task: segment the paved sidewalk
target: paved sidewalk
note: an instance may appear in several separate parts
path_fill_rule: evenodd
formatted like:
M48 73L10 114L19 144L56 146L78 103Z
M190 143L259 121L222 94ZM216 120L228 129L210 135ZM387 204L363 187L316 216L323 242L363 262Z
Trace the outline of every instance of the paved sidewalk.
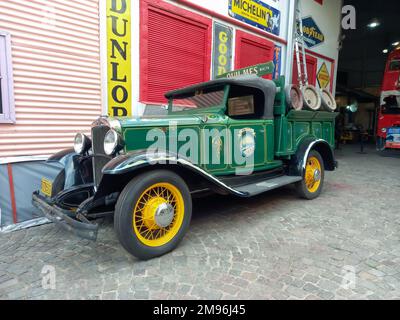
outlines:
M400 299L400 223L399 204L400 182L400 157L378 156L373 149L367 149L368 155L359 155L353 147L346 147L336 155L341 165L337 172L327 174L324 192L318 200L308 201L298 199L292 187L287 187L250 199L217 196L195 201L192 225L183 243L171 254L146 262L137 261L124 251L114 235L112 221L104 221L96 243L79 239L51 224L0 236L0 299L292 299ZM55 290L42 288L43 277L52 280L47 271L55 271Z

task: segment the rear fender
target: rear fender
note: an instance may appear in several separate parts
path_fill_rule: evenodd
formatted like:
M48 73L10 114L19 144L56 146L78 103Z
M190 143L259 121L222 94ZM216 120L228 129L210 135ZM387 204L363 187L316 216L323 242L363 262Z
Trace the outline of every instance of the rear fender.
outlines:
M291 159L289 170L289 175L295 175L304 176L306 168L307 160L309 155L312 150L319 152L324 162L324 167L326 171L334 171L337 166L338 166L337 161L335 161L334 153L332 148L326 140L319 139L312 137L306 137L300 144L297 150L295 155Z

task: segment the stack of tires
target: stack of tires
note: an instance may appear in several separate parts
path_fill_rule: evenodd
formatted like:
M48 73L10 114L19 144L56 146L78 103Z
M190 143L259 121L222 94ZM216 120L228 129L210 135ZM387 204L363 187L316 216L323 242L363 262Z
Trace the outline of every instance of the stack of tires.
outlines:
M310 85L305 86L302 88L296 85L292 84L285 88L286 99L289 109L293 109L297 111L301 110L322 111L334 112L336 110L337 106L335 99L331 93L327 89L319 90L314 86Z

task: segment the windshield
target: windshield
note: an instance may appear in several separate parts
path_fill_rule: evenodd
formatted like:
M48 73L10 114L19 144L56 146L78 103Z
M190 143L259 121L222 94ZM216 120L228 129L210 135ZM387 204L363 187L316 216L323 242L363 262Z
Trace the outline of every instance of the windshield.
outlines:
M400 71L400 61L399 59L395 59L390 62L389 70L392 71Z
M200 91L195 93L189 96L182 98L176 98L172 100L172 112L176 112L202 109L219 106L223 104L224 100L224 90L222 87L220 90L208 91L210 92Z
M387 97L384 99L385 104L382 107L382 114L400 114L400 96L396 96L392 95Z

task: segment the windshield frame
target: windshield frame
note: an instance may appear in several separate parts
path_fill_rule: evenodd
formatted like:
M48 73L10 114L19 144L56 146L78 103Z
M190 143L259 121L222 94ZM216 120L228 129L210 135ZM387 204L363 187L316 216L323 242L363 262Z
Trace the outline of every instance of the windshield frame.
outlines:
M191 110L189 110L173 111L173 101L176 100L175 97L171 97L168 101L168 115L185 114L209 113L219 113L223 114L226 112L228 97L229 97L230 85L225 85L224 88L224 92L223 99L220 105L213 106L200 108L194 108Z

